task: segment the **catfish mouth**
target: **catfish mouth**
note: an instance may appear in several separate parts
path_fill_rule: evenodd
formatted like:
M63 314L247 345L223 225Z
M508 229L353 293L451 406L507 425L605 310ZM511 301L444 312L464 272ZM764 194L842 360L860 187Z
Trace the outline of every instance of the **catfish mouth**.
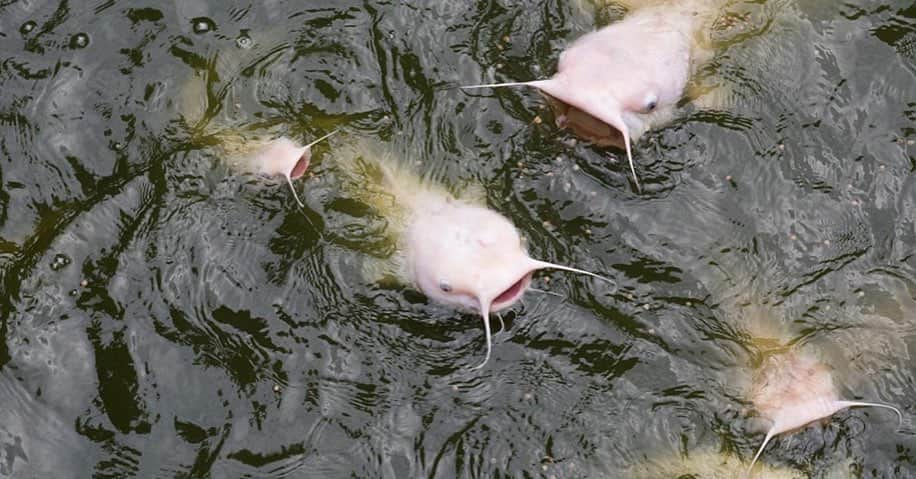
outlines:
M299 158L291 170L289 175L290 179L297 179L303 176L307 169L310 163L310 153L307 149Z
M614 147L625 150L625 140L621 131L579 108L570 105L554 97L545 94L556 117L557 127L569 129L576 136L599 146L606 147Z
M527 289L530 284L532 276L530 272L525 274L514 283L504 290L492 300L490 310L494 312L507 307L515 303Z

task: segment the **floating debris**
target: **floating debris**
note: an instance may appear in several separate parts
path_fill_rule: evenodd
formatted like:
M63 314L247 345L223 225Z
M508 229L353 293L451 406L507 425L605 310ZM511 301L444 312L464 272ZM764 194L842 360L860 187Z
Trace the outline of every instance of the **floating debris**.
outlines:
M216 29L216 25L214 21L208 18L204 17L198 17L191 20L193 32L198 34L202 34L207 33Z
M71 37L69 44L70 48L75 49L80 49L84 48L89 45L90 41L89 36L84 33L77 33Z

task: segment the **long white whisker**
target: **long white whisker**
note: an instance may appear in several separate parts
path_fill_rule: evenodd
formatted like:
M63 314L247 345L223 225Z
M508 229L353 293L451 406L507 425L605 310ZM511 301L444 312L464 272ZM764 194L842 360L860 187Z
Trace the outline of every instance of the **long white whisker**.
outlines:
M316 144L336 134L341 130L337 129L336 129L319 138L304 146L304 148L309 149Z
M299 198L297 193L294 187L291 177L287 174L285 177L295 199L300 208L304 208L304 204L302 202Z
M460 86L459 89L468 89L491 88L501 87L518 86L533 86L532 83L534 82L508 82L504 83L480 84L476 85Z
M901 411L897 408L893 406L885 404L879 403L856 401L837 401L837 405L839 405L845 408L848 407L875 407L889 409L893 411L897 414L898 418L898 430L902 426L903 420L903 416Z
M634 180L638 192L641 193L641 186L639 182L638 177L636 173L635 166L632 156L630 140L630 135L626 129L621 131L623 135L624 139L625 147L629 164Z
M475 370L482 368L488 361L490 357L492 348L491 335L489 316L489 304L481 304L481 315L483 320L486 340L486 353L484 361L480 364L470 369Z
M756 462L764 450L768 443L775 435L775 426L768 431L764 440L753 459L751 463L748 467L745 474L749 479L753 468Z
M547 262L538 260L532 260L538 269L544 268L548 268L561 270L586 275L606 282L614 286L615 290L617 287L617 283L609 278L587 271L567 266Z

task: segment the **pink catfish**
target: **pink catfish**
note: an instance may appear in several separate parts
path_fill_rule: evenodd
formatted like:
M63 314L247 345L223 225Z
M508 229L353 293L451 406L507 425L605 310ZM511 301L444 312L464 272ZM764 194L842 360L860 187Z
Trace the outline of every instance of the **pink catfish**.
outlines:
M613 283L608 279L587 271L534 259L528 255L517 230L509 220L490 209L447 197L426 195L416 204L403 242L408 276L423 293L434 300L464 309L479 312L483 318L486 340L486 357L476 370L487 363L492 349L489 315L507 308L516 303L529 288L534 271L547 268L559 269L595 277Z
M211 147L222 160L241 171L269 176L282 176L290 187L298 206L304 206L293 187L292 181L302 176L308 168L311 157L311 147L337 133L333 131L310 143L303 145L283 135L282 127L271 118L272 127L261 128L251 124L239 124L238 119L245 116L239 111L248 91L244 87L247 83L239 79L249 76L243 73L253 67L266 68L263 63L278 58L275 54L289 48L283 40L285 32L278 31L267 34L256 34L244 48L233 48L219 52L207 63L211 68L191 76L182 85L177 98L183 120L194 142Z
M530 258L516 228L507 218L485 206L483 201L467 193L458 198L443 188L404 169L379 146L363 141L347 147L335 148L336 163L351 176L354 192L389 219L388 233L397 243L396 274L433 300L458 308L479 313L483 319L486 341L486 357L475 369L485 365L490 357L492 348L490 314L503 310L517 303L530 286L533 272L540 269L551 268L587 275L614 284L612 280L591 272ZM378 174L366 173L366 169L375 170Z
M553 77L543 80L476 85L462 88L476 88L512 86L533 86L559 103L558 125L569 127L578 135L601 144L621 146L625 149L636 186L640 188L632 157L630 144L641 136L651 125L651 118L671 117L678 101L683 97L697 50L695 35L710 17L699 12L710 12L719 1L686 0L682 1L657 2L628 14L623 20L582 36L571 44L560 56L557 71Z
M297 194L292 181L301 177L306 171L309 166L311 157L311 147L335 134L335 130L303 146L284 136L279 137L268 140L246 139L235 141L224 140L221 153L228 155L233 163L250 172L271 176L283 176L290 188L299 207L304 206Z
M815 358L797 351L790 351L768 357L753 379L750 397L755 409L772 424L762 444L754 457L748 470L752 468L770 440L776 435L802 428L812 422L829 417L843 409L856 406L878 407L894 410L902 423L902 414L897 408L884 404L869 402L841 400L835 387L830 370Z

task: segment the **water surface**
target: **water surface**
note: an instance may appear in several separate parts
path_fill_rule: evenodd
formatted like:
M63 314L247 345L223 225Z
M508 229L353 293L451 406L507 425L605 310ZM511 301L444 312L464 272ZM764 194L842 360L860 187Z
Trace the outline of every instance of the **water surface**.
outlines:
M914 347L916 343L916 176L916 5L910 1L836 2L818 0L737 2L713 33L719 48L694 82L699 89L718 88L720 101L707 105L688 103L676 122L645 135L634 149L644 193L633 190L622 153L587 146L556 129L543 99L530 90L460 92L456 85L539 78L551 73L564 46L583 33L621 17L617 8L598 12L566 1L270 2L0 1L0 338L0 477L616 477L642 461L714 450L750 458L764 436L752 421L742 380L761 357L748 332L760 313L791 342L815 349L829 361L846 397L897 404L907 419L898 431L894 416L877 410L845 410L828 422L773 441L762 461L822 478L839 470L853 477L916 477ZM206 140L214 130L253 127L276 128L304 142L338 127L347 135L380 139L418 169L451 186L481 184L490 206L514 220L536 256L615 277L617 289L563 273L537 276L536 287L556 294L531 293L505 316L489 364L478 371L485 341L479 319L431 303L407 287L374 282L364 274L371 259L390 253L380 234L385 219L358 205L336 181L332 148L318 147L313 176L296 184L308 208L300 211L283 183L233 171ZM186 86L196 78L207 86L208 103L189 101Z

